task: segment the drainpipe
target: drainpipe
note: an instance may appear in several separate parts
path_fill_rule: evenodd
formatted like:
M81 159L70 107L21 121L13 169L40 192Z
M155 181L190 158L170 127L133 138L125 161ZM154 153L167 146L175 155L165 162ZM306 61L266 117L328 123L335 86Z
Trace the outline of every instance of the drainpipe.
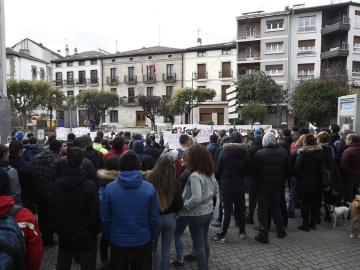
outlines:
M184 85L184 55L185 54L181 53L182 59L182 66L181 64L182 70L181 69L182 74L180 75L182 75L181 86L183 89Z
M101 85L101 91L104 91L104 87L103 89L104 85L104 81L103 70L103 60L104 59L100 58L101 62L101 76L102 80Z

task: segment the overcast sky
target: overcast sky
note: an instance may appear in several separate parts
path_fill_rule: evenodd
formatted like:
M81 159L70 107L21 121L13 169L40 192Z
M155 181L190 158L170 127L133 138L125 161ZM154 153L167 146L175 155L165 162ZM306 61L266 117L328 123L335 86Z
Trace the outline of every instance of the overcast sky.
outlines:
M42 43L49 48L55 51L59 49L63 55L65 43L69 45L72 53L73 48L77 47L79 52L100 48L113 53L116 48L116 39L118 42L117 51L123 51L158 45L160 27L160 45L165 46L183 48L196 45L197 29L200 29L200 35L204 44L219 43L234 40L236 33L236 22L235 18L245 12L260 10L268 11L283 10L285 6L304 3L308 6L323 4L329 4L332 0L177 0L59 0L5 0L6 40L6 45L11 46L26 37Z

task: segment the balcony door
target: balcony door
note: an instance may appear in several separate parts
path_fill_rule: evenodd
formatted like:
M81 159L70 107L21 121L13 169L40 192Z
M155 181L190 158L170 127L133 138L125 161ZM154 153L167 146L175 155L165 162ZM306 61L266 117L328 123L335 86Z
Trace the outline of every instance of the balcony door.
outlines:
M198 79L206 79L206 64L199 64L197 65Z
M129 81L133 79L134 77L134 67L128 67L128 75Z
M225 78L231 77L231 62L222 62L222 77Z
M254 38L255 36L255 26L251 25L250 25L246 27L246 38Z
M136 111L136 126L140 127L144 127L145 125L145 116L144 111Z
M247 47L246 50L246 59L253 58L255 57L255 49L252 47Z

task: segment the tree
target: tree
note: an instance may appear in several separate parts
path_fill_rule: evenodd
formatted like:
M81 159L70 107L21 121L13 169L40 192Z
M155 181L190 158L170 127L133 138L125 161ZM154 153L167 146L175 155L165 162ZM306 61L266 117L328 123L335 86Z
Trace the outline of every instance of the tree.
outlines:
M119 106L119 97L116 93L93 90L87 90L83 91L76 97L78 106L84 107L86 111L87 115L89 121L93 119L98 126L100 123L101 119L105 117L109 109L110 108Z
M349 90L347 85L336 80L331 79L327 80L323 79L316 79L314 80L302 81L295 89L292 96L292 105L294 110L295 116L304 121L309 121L318 125L327 124L334 118L336 117L337 113L338 97L348 94Z
M163 99L162 101L160 115L169 118L170 121L172 125L174 125L176 116L181 114L182 112L182 110L180 108L176 107L171 99L169 100Z
M65 96L60 90L52 88L50 88L48 89L46 94L43 101L42 100L42 105L46 105L49 112L50 126L51 127L52 127L53 111L54 108L62 108L63 106L63 101L65 100Z
M250 124L251 125L252 125L256 122L263 122L265 118L267 113L267 108L262 105L258 103L250 103L246 105L241 109L241 118L244 120L248 120Z
M155 129L155 119L157 115L160 115L161 109L162 101L161 97L157 96L145 96L141 95L140 97L139 95L139 103L142 108L143 108L145 117L149 119L151 122L151 127L154 131Z
M202 103L208 100L210 100L214 99L216 95L216 91L212 89L202 88L195 89L189 88L181 88L183 89L179 89L173 94L172 99L173 107L178 108L184 113L190 114L190 113L192 109L197 107Z

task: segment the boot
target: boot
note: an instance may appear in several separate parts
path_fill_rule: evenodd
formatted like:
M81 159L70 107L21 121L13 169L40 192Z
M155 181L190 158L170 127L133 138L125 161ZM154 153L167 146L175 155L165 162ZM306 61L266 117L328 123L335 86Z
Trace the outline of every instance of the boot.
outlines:
M298 229L304 231L309 232L310 231L310 227L308 222L303 222L303 225L299 226Z
M277 237L280 239L284 238L288 235L287 234L285 230L281 230L277 232Z
M266 234L262 232L260 232L256 237L255 235L255 240L259 242L264 244L268 244L269 243L268 234Z

